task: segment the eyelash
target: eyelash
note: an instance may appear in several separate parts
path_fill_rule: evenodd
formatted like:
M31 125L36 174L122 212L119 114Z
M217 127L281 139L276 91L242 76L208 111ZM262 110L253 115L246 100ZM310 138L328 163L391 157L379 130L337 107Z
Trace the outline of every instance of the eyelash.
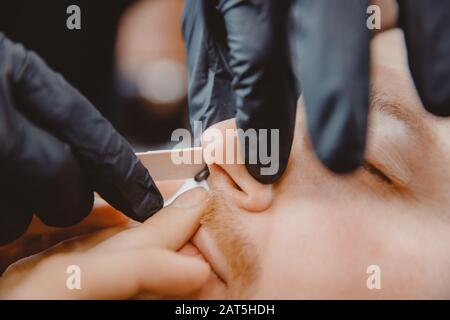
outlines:
M393 180L388 177L385 173L375 166L370 163L366 161L363 164L363 169L367 171L369 174L373 175L382 182L391 185L394 183Z

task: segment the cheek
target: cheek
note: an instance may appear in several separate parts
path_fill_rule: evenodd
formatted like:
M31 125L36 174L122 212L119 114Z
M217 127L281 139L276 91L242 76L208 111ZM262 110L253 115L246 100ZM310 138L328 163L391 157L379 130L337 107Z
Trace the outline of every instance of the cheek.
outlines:
M346 218L338 214L344 208L334 205L322 203L322 207L311 205L296 206L295 210L287 208L283 209L283 215L278 216L273 222L270 237L267 241L263 265L262 286L257 298L280 298L295 299L336 298L338 291L345 290L360 291L363 283L364 270L358 273L356 266L361 265L361 257L358 253L362 249L357 247L362 241L361 237L364 233L363 228L356 226L354 221L350 225L345 222ZM359 241L355 242L358 237Z
M285 298L289 299L346 298L370 299L375 298L416 298L435 297L446 293L439 283L445 278L448 284L448 245L436 244L439 239L450 239L442 224L428 223L414 219L414 213L410 212L411 216L402 214L405 208L399 205L383 206L354 203L352 208L322 202L321 206L315 205L297 206L295 210L285 207L283 216L273 221L270 235L265 245L260 288L255 298ZM381 290L371 290L367 289L368 269L372 265L380 266L381 273ZM429 292L430 287L434 288L434 292Z

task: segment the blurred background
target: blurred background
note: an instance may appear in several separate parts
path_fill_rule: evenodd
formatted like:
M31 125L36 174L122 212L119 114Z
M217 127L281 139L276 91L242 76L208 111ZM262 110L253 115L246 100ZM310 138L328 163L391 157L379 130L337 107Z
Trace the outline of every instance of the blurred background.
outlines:
M184 46L181 31L181 19L184 0L8 0L0 0L0 31L13 40L36 52L56 71L62 74L68 81L85 95L95 106L132 144L138 150L158 149L168 147L171 133L174 129L187 126L187 112L186 108L187 80ZM69 16L66 11L70 5L78 5L81 9L81 30L68 30L65 22Z

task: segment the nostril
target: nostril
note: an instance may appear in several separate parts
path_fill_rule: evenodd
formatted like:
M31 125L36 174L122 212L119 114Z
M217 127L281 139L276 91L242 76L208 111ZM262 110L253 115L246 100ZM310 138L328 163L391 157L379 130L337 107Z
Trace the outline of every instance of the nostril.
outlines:
M238 160L242 159L238 145L237 135L230 134L230 130L236 130L236 126L235 119L230 119L218 123L211 127L202 134L202 143L205 160L209 168L211 175L207 182L213 191L223 193L226 197L232 201L235 206L251 212L261 212L267 209L271 205L273 198L272 185L260 183L251 175L243 162ZM229 158L233 161L228 162Z
M238 175L234 178L229 174L229 172L220 166L216 165L213 165L209 167L211 174L208 180L208 184L213 191L220 193L222 197L232 202L231 204L237 207L250 212L263 212L271 206L274 196L272 185L265 185L258 182L251 177L244 174Z

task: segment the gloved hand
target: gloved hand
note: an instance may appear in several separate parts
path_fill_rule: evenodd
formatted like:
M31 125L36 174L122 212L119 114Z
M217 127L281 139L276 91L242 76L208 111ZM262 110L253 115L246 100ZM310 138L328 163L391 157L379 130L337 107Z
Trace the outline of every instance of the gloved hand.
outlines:
M366 27L366 11L369 1L348 0L340 1L293 1L292 6L290 1L262 0L233 0L199 1L191 0L186 2L183 30L187 48L190 83L189 104L191 121L199 120L205 122L207 127L219 121L235 116L238 128L245 129L280 129L279 171L275 176L260 175L260 164L249 165L249 149L244 150L247 168L252 176L263 183L273 183L283 174L290 154L295 124L296 104L300 91L293 71L300 61L300 79L306 102L308 126L312 142L318 156L328 167L337 172L349 172L362 163L367 122L370 32ZM293 36L295 46L289 47L290 26L294 28ZM288 24L290 9L295 13L293 26ZM295 59L292 66L290 56L292 52Z
M359 167L364 159L369 101L370 53L370 40L371 32L366 26L367 15L366 10L370 4L370 0L342 0L338 1L316 0L292 0L292 31L294 66L300 79L310 140L317 156L325 166L337 173L347 173Z
M424 105L427 110L432 113L439 116L450 116L450 1L430 0L426 1L414 0L410 1L398 0L400 9L399 22L405 33L405 37L408 51L409 65L416 87Z
M360 166L364 156L368 108L369 58L369 30L364 27L367 18L366 9L371 3L367 0L344 0L338 1L316 0L294 0L292 10L296 21L294 30L298 64L306 110L310 137L317 155L327 167L336 172L348 172ZM426 109L435 115L450 116L450 43L448 36L450 29L450 1L441 1L399 0L399 22L405 33L410 68L419 94Z
M291 0L292 25L288 25L287 11L289 1L255 0L225 0L210 1L189 0L186 5L184 31L188 54L190 85L190 120L202 120L209 126L218 121L236 116L239 128L281 128L280 169L276 176L260 176L257 166L247 166L251 174L259 181L269 183L276 181L282 174L290 152L294 127L295 107L292 102L292 88L286 48L283 42L287 33L291 35L293 68L299 80L305 104L309 135L314 149L318 157L328 168L337 173L351 172L362 164L365 150L369 99L370 55L369 47L371 34L366 25L369 0ZM400 25L405 32L411 70L420 96L427 110L437 115L450 116L450 65L447 60L450 55L450 42L445 37L450 31L450 2L436 0L430 1L400 0Z
M145 167L139 162L130 146L80 93L64 81L62 77L53 71L35 54L12 42L0 33L0 167L2 171L0 182L0 245L13 241L26 231L34 212L48 226L64 227L76 224L89 214L93 204L93 190L97 191L103 198L116 208L135 220L144 221L163 206L163 199Z
M346 0L342 1L293 1L292 6L290 1L262 0L233 0L199 1L192 0L186 2L184 21L184 34L187 47L190 82L189 103L191 121L198 120L206 122L206 128L216 122L235 116L238 128L245 129L275 128L280 130L280 169L275 176L263 176L259 174L259 165L248 165L249 149L245 153L247 168L254 178L265 183L273 183L283 174L290 154L295 124L296 102L300 92L293 71L300 61L301 84L306 100L308 126L312 142L318 156L328 167L337 172L349 172L362 162L367 120L369 62L369 45L370 33L366 26L366 11L369 1ZM288 24L290 8L295 13L293 21L298 22L292 26ZM293 39L295 46L291 47L288 42ZM294 53L291 66L291 49Z
M205 129L215 123L235 116L238 129L278 129L280 138L279 169L275 175L261 175L260 168L263 162L258 159L258 163L252 164L249 160L251 150L245 145L245 163L250 174L262 183L273 183L282 175L286 167L292 144L295 124L296 102L299 95L290 63L287 23L290 1L270 0L186 0L183 29L188 55L189 81L189 112L192 127L194 121L202 121Z

